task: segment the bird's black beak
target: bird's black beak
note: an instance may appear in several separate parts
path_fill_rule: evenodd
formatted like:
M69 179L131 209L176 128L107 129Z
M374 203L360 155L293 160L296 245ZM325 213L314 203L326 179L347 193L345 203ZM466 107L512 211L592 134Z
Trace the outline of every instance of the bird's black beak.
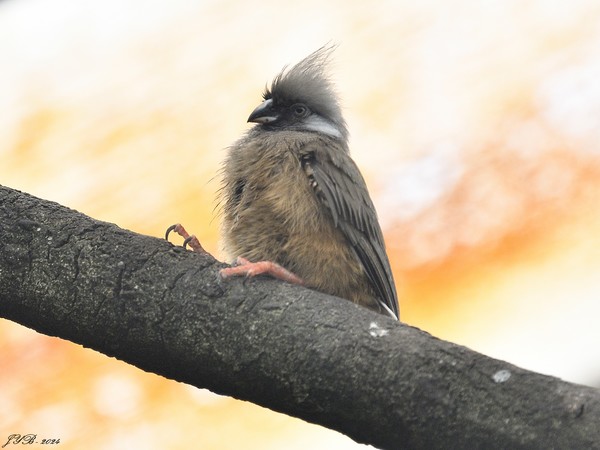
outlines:
M262 124L269 123L276 121L279 117L273 105L272 99L267 99L257 107L253 111L248 118L247 122L251 122L258 123Z

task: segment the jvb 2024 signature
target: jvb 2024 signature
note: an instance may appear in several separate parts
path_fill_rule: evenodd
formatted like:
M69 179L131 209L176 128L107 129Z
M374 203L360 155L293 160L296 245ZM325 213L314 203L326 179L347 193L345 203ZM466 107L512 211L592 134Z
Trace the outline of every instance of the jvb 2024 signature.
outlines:
M52 438L54 439L43 439L37 440L37 434L28 434L24 435L16 434L10 434L6 442L2 447L3 448L10 444L36 444L34 443L41 444L59 444L61 439Z

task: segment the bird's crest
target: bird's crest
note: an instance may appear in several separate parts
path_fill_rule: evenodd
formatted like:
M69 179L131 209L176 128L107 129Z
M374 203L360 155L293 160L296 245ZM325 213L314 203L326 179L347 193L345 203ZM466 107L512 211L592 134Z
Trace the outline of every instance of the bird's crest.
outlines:
M335 45L327 45L317 50L290 68L285 67L274 79L270 88L266 89L263 95L264 100L273 99L274 103L292 104L296 102L301 102L305 104L313 111L334 123L346 135L347 131L345 122L343 118L339 100L333 85L327 73L328 64Z

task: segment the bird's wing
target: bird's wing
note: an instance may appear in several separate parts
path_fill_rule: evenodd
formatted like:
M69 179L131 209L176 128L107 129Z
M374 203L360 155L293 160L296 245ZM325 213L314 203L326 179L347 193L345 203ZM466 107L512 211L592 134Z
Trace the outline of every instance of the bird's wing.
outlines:
M302 151L301 163L318 198L331 213L335 225L347 238L364 269L382 308L391 316L399 318L397 295L383 238L374 206L370 197L364 180L357 166L346 152L326 152L316 148L309 149Z

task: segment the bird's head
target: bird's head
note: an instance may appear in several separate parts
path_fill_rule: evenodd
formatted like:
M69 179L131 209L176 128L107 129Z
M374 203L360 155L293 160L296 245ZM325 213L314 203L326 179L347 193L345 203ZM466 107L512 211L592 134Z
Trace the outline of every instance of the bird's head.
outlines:
M266 89L263 95L264 100L250 115L247 121L260 124L263 128L275 131L280 130L291 130L321 133L343 141L347 141L348 133L345 122L342 116L340 105L332 84L326 74L327 64L333 48L327 45L314 52L288 70L284 68L280 74L275 77L270 88Z

